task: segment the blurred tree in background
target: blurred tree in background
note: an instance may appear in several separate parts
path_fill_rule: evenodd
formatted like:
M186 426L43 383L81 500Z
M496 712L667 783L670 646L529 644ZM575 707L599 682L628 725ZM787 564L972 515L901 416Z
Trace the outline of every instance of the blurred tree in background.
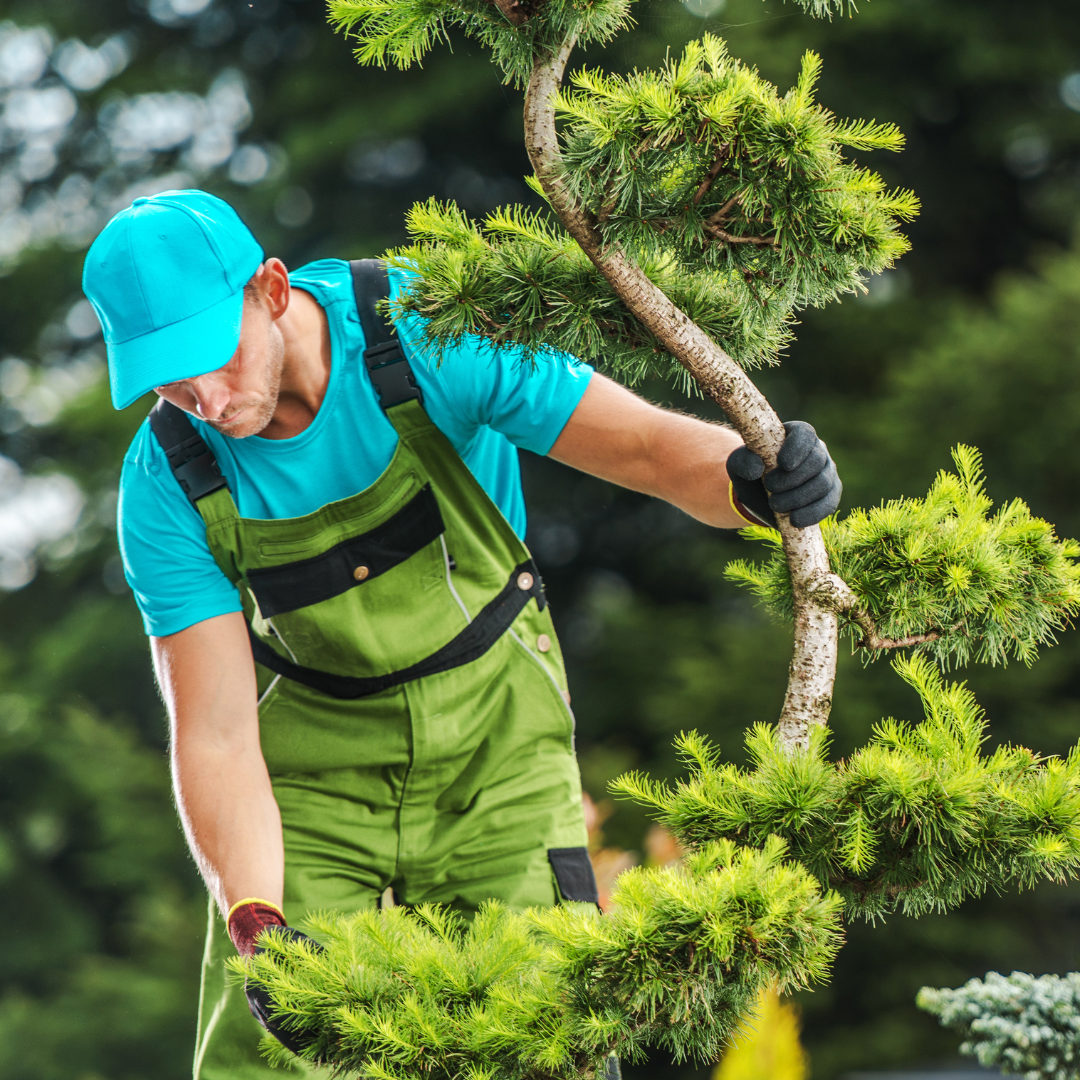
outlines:
M135 605L123 579L112 525L121 456L150 401L115 414L108 402L100 337L78 287L83 250L109 215L137 195L180 185L203 185L235 203L265 246L292 266L320 256L367 257L404 240L403 211L421 197L453 198L472 215L531 197L521 179L528 167L520 141L521 100L465 42L410 75L359 69L314 0L2 0L0 7L0 592L0 1059L1 1080L161 1080L188 1075L205 900L174 818L164 754L165 726ZM1066 535L1080 535L1076 447L1080 439L1080 250L1071 247L1080 216L1080 7L1066 0L872 0L853 18L818 23L772 0L642 0L638 27L603 58L609 69L653 65L707 25L771 80L787 86L808 46L826 59L820 100L840 113L896 121L909 136L906 152L865 161L924 201L904 267L872 280L867 297L806 318L790 360L757 377L783 416L810 419L831 444L853 506L923 491L957 439L982 448L994 497L1019 494ZM602 802L607 781L630 766L673 776L672 734L695 726L738 755L745 725L778 713L789 639L719 575L726 559L747 553L738 539L710 531L668 507L529 457L530 541L545 572L568 657L585 785ZM990 968L1062 972L1080 967L1080 892L1047 888L973 903L953 915L851 927L831 985L803 998L804 1037L817 1079L949 1055L954 1040L913 1006L920 985L955 985ZM1071 633L1035 667L972 671L970 679L992 720L993 737L1060 752L1080 738L1080 641ZM840 754L857 744L884 714L912 718L919 703L885 669L842 664L833 724ZM609 844L641 851L648 822L621 803L603 825ZM714 416L708 407L645 385L647 396ZM655 1059L638 1075L684 1072Z

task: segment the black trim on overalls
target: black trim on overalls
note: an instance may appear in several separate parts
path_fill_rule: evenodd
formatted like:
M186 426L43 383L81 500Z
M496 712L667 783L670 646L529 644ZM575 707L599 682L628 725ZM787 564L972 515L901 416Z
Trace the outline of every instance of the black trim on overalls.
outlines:
M249 627L253 655L256 661L277 674L339 699L354 699L370 696L411 681L465 665L481 657L501 638L530 600L535 598L541 611L547 604L535 563L530 559L516 567L501 592L481 610L477 617L447 644L422 660L404 669L378 676L358 677L339 675L297 665L275 651ZM531 577L530 589L522 589L518 582L523 573Z
M277 566L255 568L248 571L247 578L263 617L268 618L330 599L377 577L403 562L434 541L446 530L434 493L429 483L389 519L366 533L345 540L319 555Z
M361 584L355 573L360 565L369 568L364 581L401 563L439 537L445 528L432 490L429 485L386 522L315 557L275 567L253 569L246 575L264 618L313 604ZM280 675L336 697L350 699L368 696L409 681L467 664L485 654L512 624L529 600L535 598L540 611L547 607L542 580L532 559L517 566L503 590L451 641L431 655L405 669L373 677L342 676L298 665L274 650L248 626L254 660ZM377 305L389 297L389 277L381 259L350 262L358 313L366 342L364 360L384 411L409 400L423 400L395 331ZM161 398L149 415L150 426L167 457L171 470L192 504L227 485L214 455L185 412ZM531 578L530 588L522 589L517 582L526 572Z
M570 902L584 902L599 906L598 888L593 867L586 847L572 847L570 848L552 848L547 851L548 859L554 873L559 891L563 900Z

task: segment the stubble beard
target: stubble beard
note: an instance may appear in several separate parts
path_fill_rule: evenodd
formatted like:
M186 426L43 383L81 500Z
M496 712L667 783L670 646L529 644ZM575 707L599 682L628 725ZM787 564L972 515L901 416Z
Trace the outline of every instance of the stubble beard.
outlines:
M247 400L241 402L232 415L244 409L250 410L250 415L239 425L217 423L213 421L206 421L221 434L234 439L244 439L259 434L269 425L277 409L280 395L284 355L284 341L280 334L271 333L264 374L264 386Z

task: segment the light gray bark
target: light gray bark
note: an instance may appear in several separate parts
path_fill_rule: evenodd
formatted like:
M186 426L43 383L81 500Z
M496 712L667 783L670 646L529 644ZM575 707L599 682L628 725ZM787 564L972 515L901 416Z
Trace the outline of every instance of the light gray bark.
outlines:
M773 468L785 433L780 419L740 366L679 308L615 245L605 245L592 215L574 202L558 179L559 151L552 98L557 91L576 39L570 38L552 55L536 60L525 102L525 141L534 170L562 223L634 315L690 373L705 394L719 404L751 450L761 456L769 470ZM795 605L794 646L785 701L778 725L783 744L790 750L808 745L810 725L827 723L831 708L838 646L838 610L850 606L852 598L847 585L831 572L819 528L795 529L784 515L777 515L791 575Z

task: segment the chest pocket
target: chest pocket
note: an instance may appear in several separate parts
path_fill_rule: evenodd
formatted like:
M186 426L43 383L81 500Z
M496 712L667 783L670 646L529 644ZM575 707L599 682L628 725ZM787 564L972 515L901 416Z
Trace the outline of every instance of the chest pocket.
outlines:
M404 563L426 547L436 542L446 529L432 488L428 483L390 518L370 531L342 541L319 554L276 566L250 569L247 574L248 584L264 619L324 602L376 579ZM263 545L261 550L270 555L268 549L278 545Z

